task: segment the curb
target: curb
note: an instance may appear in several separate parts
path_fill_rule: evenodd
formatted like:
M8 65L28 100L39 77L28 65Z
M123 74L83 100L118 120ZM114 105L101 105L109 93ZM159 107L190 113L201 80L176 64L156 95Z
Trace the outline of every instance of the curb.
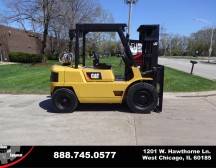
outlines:
M19 64L21 63L11 62L1 62L0 60L0 65L10 65L15 64Z
M165 92L164 94L164 98L175 97L183 97L181 98L186 97L203 97L216 96L216 91L206 91L204 92L190 92L180 93L176 92L176 93Z

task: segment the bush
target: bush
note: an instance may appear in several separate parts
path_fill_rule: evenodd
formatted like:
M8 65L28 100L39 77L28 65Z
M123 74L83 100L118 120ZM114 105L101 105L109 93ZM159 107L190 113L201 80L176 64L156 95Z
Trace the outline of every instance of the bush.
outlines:
M50 54L47 54L45 55L48 61L49 60L58 60L58 56L60 55L56 54L54 55Z
M13 52L9 54L10 60L12 62L27 63L35 63L42 62L42 55L36 54L31 54L19 52Z

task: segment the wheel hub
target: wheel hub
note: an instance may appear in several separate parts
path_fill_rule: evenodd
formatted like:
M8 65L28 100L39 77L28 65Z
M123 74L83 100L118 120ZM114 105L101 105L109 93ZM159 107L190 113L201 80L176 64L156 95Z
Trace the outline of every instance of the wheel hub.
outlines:
M137 105L142 107L145 106L149 105L149 104L151 101L151 96L148 92L144 91L140 91L134 95L135 97L134 98L135 102Z
M66 106L68 103L68 98L64 97L65 98L61 98L60 101L61 106Z

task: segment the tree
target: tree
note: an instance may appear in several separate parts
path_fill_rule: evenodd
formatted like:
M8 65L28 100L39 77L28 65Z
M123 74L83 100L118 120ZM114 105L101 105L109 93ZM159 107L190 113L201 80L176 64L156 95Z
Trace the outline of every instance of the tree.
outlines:
M170 46L171 44L170 48L171 54L174 56L181 55L183 55L181 56L186 55L186 51L188 44L188 38L184 36L177 34L173 34L171 37L170 42Z
M99 3L95 0L61 0L59 1L62 11L60 11L60 14L62 14L61 24L68 30L67 32L71 29L75 29L76 23L84 23L91 22L89 23L98 22L102 9ZM72 40L69 40L69 49L71 52L72 48Z
M112 55L110 54L114 52L110 51L113 49L112 45L112 41L116 40L116 33L114 32L97 32L95 33L91 33L91 38L93 41L97 41L97 52L101 53L102 54L107 54ZM114 23L114 19L111 13L105 11L101 11L100 17L98 18L98 22L101 23Z
M9 61L9 51L8 44L8 40L6 36L0 33L0 60L3 61Z
M164 26L164 24L163 24L160 29L160 44L159 53L162 55L166 56L167 54L168 39L169 33L168 35L167 30Z
M68 30L73 29L75 29L77 23L114 23L114 19L112 13L110 13L104 10L100 5L97 0L60 0L59 2L61 11L60 9L59 14L59 18L52 21L51 24L50 29L53 33L54 36L57 41L62 41L62 39L70 41L69 42L69 51L73 51L73 39L68 39ZM97 50L100 52L104 52L101 50L106 50L110 47L109 43L114 39L115 39L115 33L102 33L98 32L96 33L88 33L87 38L87 55L92 53L92 52ZM64 48L62 47L54 47L57 48ZM91 44L93 42L96 44Z
M63 16L59 15L60 16L52 20L51 21L49 31L49 36L53 38L50 38L52 46L51 50L51 54L56 54L54 55L61 53L62 51L66 51L68 46L67 44L68 40L68 30L62 23L64 19Z
M189 48L188 48L191 55L194 55L197 50L199 54L203 56L203 55L207 55L209 54L210 40L211 35L212 31L212 29L208 28L204 29L203 29L191 34L189 40ZM213 43L212 50L213 48L212 55L216 55L216 47L215 43L216 39L215 33L214 34ZM214 29L214 33L215 31L216 33L216 29Z
M47 41L50 40L52 53L58 53L65 49L65 40L69 40L70 51L72 47L72 40L68 39L68 34L69 30L75 28L76 23L81 23L106 22L106 20L111 18L112 15L107 14L101 7L97 0L19 0L21 1L13 0L6 1L7 5L7 9L10 9L5 13L1 15L4 16L4 21L11 23L17 22L21 27L29 36L37 38L41 42L41 47L40 51L43 55L48 52L47 47ZM103 17L107 15L108 17Z
M173 56L182 55L186 55L188 44L188 37L181 35L177 34L167 33L165 28L162 25L161 29L160 38L160 44L159 53L162 55L166 56L168 55Z
M47 38L49 30L50 23L52 19L56 17L55 13L56 14L58 10L58 1L54 0L18 0L20 1L14 0L8 0L6 4L9 11L5 14L4 15L5 20L7 20L7 22L17 22L26 32L29 36L34 37L41 41L41 54L44 56L45 52L46 52L47 42ZM45 57L44 57L43 57L43 62L45 62ZM42 38L41 36L42 33Z

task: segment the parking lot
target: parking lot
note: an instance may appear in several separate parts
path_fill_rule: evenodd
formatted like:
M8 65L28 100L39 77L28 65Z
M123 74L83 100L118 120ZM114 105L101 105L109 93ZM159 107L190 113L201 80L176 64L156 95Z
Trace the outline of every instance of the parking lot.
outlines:
M176 94L166 93L164 96L164 103L163 112L159 113L153 112L150 114L136 114L129 112L126 106L118 105L90 104L80 105L75 113L62 114L54 113L52 109L50 97L46 95L20 95L0 94L0 140L0 144L11 145L216 145L216 92L207 92L205 93Z

